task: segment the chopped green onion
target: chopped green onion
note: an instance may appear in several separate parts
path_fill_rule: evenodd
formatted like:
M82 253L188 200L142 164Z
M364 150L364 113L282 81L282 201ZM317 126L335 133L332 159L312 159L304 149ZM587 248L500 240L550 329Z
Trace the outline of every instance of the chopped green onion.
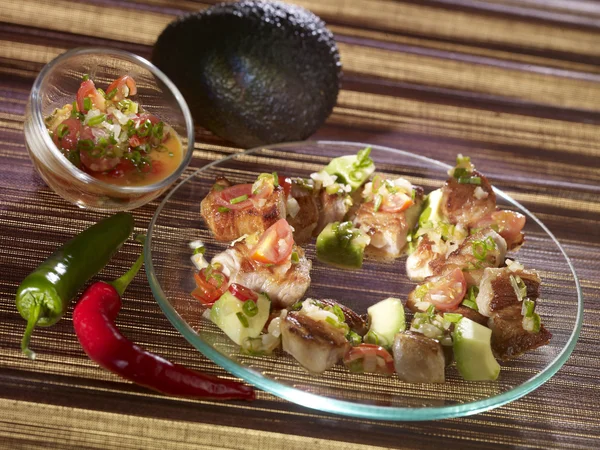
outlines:
M95 145L93 140L89 139L84 139L77 142L77 149L80 150L84 151L89 152L93 149Z
M297 311L301 309L302 307L302 301L299 301L295 303L289 308L290 310L291 311Z
M473 302L476 302L476 299L479 293L479 288L476 286L470 286L467 291L465 298Z
M110 100L111 99L117 94L118 90L116 87L115 89L114 89L107 93L106 98Z
M376 194L374 198L374 204L373 208L374 212L377 212L381 206L383 200L381 195L380 194Z
M470 157L468 156L463 156L459 154L456 159L456 164L457 166L470 163Z
M429 318L433 318L433 315L434 317L436 311L434 305L430 305L427 310L426 313Z
M82 77L82 81L88 81L90 79L88 74L84 74Z
M480 240L477 240L472 242L472 251L474 256L481 261L485 260L486 257L488 252L486 246L484 242Z
M256 316L258 312L258 308L256 303L252 300L250 299L246 301L245 301L242 309L246 316L251 317L252 317Z
M349 331L349 332L346 336L346 338L351 345L353 346L357 346L361 344L362 342L362 338L358 334L353 331Z
M325 188L327 193L327 194L332 195L338 193L340 189L340 187L337 183L333 183Z
M487 250L494 250L496 247L496 243L492 237L490 236L489 236L483 241Z
M356 169L366 168L372 164L373 164L373 160L370 158L371 148L372 147L367 147L364 149L360 150L357 154L357 158L353 165Z
M273 178L273 183L274 187L278 187L279 185L278 175L277 172L273 172L272 174Z
M536 306L534 301L529 299L526 299L523 301L521 313L524 317L529 317L533 316L535 310L535 306Z
M293 251L291 255L291 263L294 264L298 264L299 262L299 256L297 252L298 251Z
M237 204L242 202L248 199L249 198L247 194L244 194L244 195L237 197L234 198L229 201L230 204Z
M461 177L456 181L461 184L468 184L481 185L481 177Z
M106 115L105 114L101 114L96 116L95 116L88 120L88 125L91 126L95 126L100 124L105 121L106 117Z
M164 135L164 123L161 121L156 124L152 129L152 133L155 138L159 140L162 140Z
M414 296L419 300L423 299L424 297L428 292L430 288L430 286L428 283L424 283L416 288L414 292Z
M153 126L150 120L145 120L143 123L138 126L137 131L138 136L143 137L145 137L149 135L152 131Z
M537 313L533 313L531 317L523 317L522 322L522 327L527 331L533 333L538 333L541 328L541 321L540 317Z
M109 137L109 141L111 145L113 145L117 144L118 141L115 139L114 134L111 134Z
M469 178L469 173L466 168L458 167L454 169L453 173L453 177L457 179L459 179L465 177Z
M200 247L195 248L193 252L194 255L199 254L205 255L206 249L204 246L200 246Z
M221 206L218 207L218 212L223 213L227 213L231 211L229 208Z
M373 344L378 345L380 344L380 341L379 337L374 331L370 330L365 336L364 338L364 342Z
M345 322L345 317L343 311L340 307L339 305L334 305L331 309L332 311L336 316L340 322Z
M216 192L220 192L224 190L225 188L222 184L218 183L216 183L212 186L212 190Z
M515 293L519 301L522 301L527 295L527 287L523 281L520 276L514 275L510 275L509 279Z
M84 109L86 112L92 109L92 102L90 98L88 97L86 97L83 102L84 106Z
M452 323L456 323L463 317L462 314L456 313L444 313L443 318L444 320L449 322Z
M478 311L478 306L476 302L466 299L464 301L463 299L462 305L472 309L476 311Z
M325 322L326 322L331 325L337 328L339 328L341 324L337 321L331 317L329 317L329 316L325 318Z
M236 315L238 319L241 323L244 328L248 328L249 327L249 323L247 317L241 312L237 312Z
M59 138L62 139L69 131L69 127L63 123L62 123L57 127L56 132Z

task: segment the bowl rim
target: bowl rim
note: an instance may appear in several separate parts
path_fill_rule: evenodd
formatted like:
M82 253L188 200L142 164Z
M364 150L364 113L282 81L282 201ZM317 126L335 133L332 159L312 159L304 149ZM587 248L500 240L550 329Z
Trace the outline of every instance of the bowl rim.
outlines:
M34 130L37 133L41 131L41 136L46 148L50 151L62 167L73 177L84 183L97 186L106 191L129 194L143 194L165 188L174 183L189 164L193 154L195 138L194 125L190 110L182 94L172 81L159 69L147 59L131 52L118 49L95 47L77 47L60 54L44 66L35 80L29 97ZM187 151L183 156L181 163L171 175L155 183L141 186L121 186L104 182L95 178L79 169L64 157L52 140L47 132L41 107L41 99L40 90L42 83L46 77L56 65L75 56L97 54L115 56L144 67L166 85L175 98L184 117L187 134Z
M544 370L520 385L500 394L472 402L441 406L412 408L369 405L340 400L306 392L268 378L257 372L230 359L202 340L196 333L177 313L166 297L155 275L151 250L154 226L162 210L174 193L183 185L202 171L228 160L251 154L266 148L279 148L296 147L300 145L332 145L354 147L369 147L389 153L399 153L446 170L452 167L436 160L409 152L385 146L345 141L315 140L263 145L212 162L196 170L170 191L157 208L149 224L144 249L147 278L154 296L164 313L172 324L194 347L211 360L232 374L265 391L305 407L339 415L369 419L399 421L419 421L461 417L477 414L503 405L523 397L549 380L564 364L570 356L577 342L583 322L583 296L579 280L572 263L563 247L547 227L525 207L499 189L494 187L494 192L504 200L523 211L539 226L547 233L563 255L573 276L578 298L575 325L566 344Z

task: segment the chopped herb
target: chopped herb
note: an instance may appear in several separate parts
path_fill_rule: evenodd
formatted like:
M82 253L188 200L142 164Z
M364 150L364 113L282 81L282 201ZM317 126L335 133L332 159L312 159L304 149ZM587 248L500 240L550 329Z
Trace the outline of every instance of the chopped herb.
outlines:
M346 336L346 338L351 345L353 346L357 346L361 344L362 342L362 338L358 334L353 331L349 331L349 332Z
M477 303L474 302L470 300L463 300L462 305L472 309L476 311L478 311L478 308Z
M297 252L298 251L293 251L291 255L291 263L294 264L298 264L299 262L299 256Z
M461 177L456 181L461 184L466 184L481 185L481 177Z
M374 212L377 212L381 206L383 200L381 195L380 194L376 194L374 198L374 204L373 208Z
M69 132L69 127L63 123L62 123L57 127L56 131L58 138L61 139Z
M145 137L149 135L152 131L153 126L150 120L146 120L142 123L140 123L137 129L137 135L141 137Z
M206 251L206 248L204 246L200 246L200 247L195 248L193 252L194 255L199 254L204 255Z
M88 97L86 97L83 102L84 106L84 109L86 112L92 109L92 102L90 98Z
M463 317L462 314L456 313L444 313L443 318L444 320L449 322L452 323L456 323Z
M100 124L105 121L106 117L106 115L105 114L101 114L96 116L95 116L88 120L88 125L91 126L96 126Z
M533 316L535 310L535 306L536 306L534 301L529 299L526 299L523 301L521 313L524 317L529 317Z
M258 309L257 305L253 300L249 299L250 300L245 301L242 309L243 309L244 314L249 317L253 317L257 315L258 311Z
M230 204L237 204L242 202L248 199L249 198L247 194L244 194L244 195L237 197L234 198L229 201Z
M114 89L107 93L106 98L109 99L109 100L114 98L118 91L116 87L115 89Z
M229 208L221 206L218 207L218 212L223 213L227 213L231 211Z
M272 174L273 178L273 185L276 187L280 186L279 185L278 175L277 172L273 172Z
M83 82L84 81L88 81L90 79L88 74L84 74L82 77Z
M249 327L249 323L247 317L241 312L237 312L236 315L238 319L241 323L244 328L248 328Z

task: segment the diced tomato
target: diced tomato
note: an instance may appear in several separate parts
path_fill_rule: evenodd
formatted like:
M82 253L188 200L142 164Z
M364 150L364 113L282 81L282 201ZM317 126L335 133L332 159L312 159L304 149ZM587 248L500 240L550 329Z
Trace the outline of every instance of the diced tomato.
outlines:
M151 114L147 113L141 113L136 120L139 123L143 123L147 120L148 120L154 125L160 122L159 118Z
M279 185L283 188L285 196L288 197L291 191L291 179L284 176L279 175L278 177L278 181Z
M60 123L53 133L53 140L56 146L69 151L76 149L80 137L79 137L82 126L80 120L73 118L69 118ZM62 131L63 136L59 138L59 131Z
M122 159L118 157L98 156L94 149L90 152L83 150L79 152L80 154L81 163L88 169L93 172L103 172L110 171L116 167Z
M294 243L293 234L291 227L285 219L280 219L271 226L264 232L256 246L254 248L251 257L256 261L266 264L279 264L285 261L290 257Z
M381 210L387 212L401 212L407 209L414 204L410 196L401 192L384 196L381 206Z
M229 286L228 291L241 301L245 301L250 300L256 301L258 299L258 295L250 289L242 285L235 283L231 283Z
M116 80L108 86L106 91L107 95L112 95L111 93L116 89L115 95L110 98L114 101L122 100L137 93L137 89L135 80L129 75L124 75Z
M165 171L165 164L161 161L156 160L152 160L150 173L155 174L159 174Z
M125 176L136 169L135 165L128 159L123 158L112 171L109 172L109 175L114 178L121 178Z
M129 146L133 148L137 147L146 142L147 138L145 137L139 137L138 135L134 134L129 139Z
M393 359L389 352L382 347L376 345L363 343L355 347L352 347L346 354L343 359L344 364L353 372L358 372L377 373L389 375L393 374L395 370Z
M235 185L223 190L216 199L217 203L232 210L243 210L252 207L252 201L249 199L252 194L252 184L238 184L240 185ZM235 203L231 203L232 200L239 199L244 196L248 196L246 200L239 201Z
M462 269L456 268L445 274L428 280L429 288L422 301L429 302L439 311L444 312L455 310L463 300L466 293L467 285Z
M92 80L87 80L82 82L79 89L77 93L77 108L79 112L86 113L87 111L85 108L84 101L86 98L90 98L93 105L98 109L103 112L105 111L105 100L103 96L98 92Z
M217 271L212 267L208 272L208 277L206 268L194 274L194 276L197 288L193 290L191 294L197 299L205 305L210 306L216 302L227 289L228 283L229 282L228 277L221 272Z

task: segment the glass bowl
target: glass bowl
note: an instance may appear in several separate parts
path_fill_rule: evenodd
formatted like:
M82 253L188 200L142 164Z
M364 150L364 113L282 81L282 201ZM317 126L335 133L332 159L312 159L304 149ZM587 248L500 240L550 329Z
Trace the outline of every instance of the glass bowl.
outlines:
M84 208L108 211L131 210L156 198L177 180L190 161L193 151L194 137L193 122L187 104L178 89L162 72L147 60L134 54L120 50L97 48L77 48L60 55L45 66L35 80L27 106L24 127L26 146L36 169L48 186L65 199ZM119 186L103 182L78 169L63 155L53 142L44 124L44 119L56 109L73 102L84 74L88 74L99 87L106 86L120 76L128 74L136 80L138 92L137 99L147 112L154 114L170 125L180 137L183 155L181 163L171 175L153 184L142 186Z
M582 294L572 264L560 244L543 224L521 205L497 189L498 202L502 207L519 211L527 216L526 241L516 256L526 267L538 270L542 278L542 300L537 308L545 325L553 334L550 344L503 363L499 379L493 382L464 382L453 365L446 370L446 384L406 384L394 376L350 373L341 363L321 375L311 375L287 354L280 352L270 357L245 356L216 326L202 317L203 306L189 294L195 286L189 242L199 239L205 243L209 258L225 248L226 244L215 242L200 215L200 203L218 176L225 176L235 183L250 182L261 172L274 172L288 176L307 176L323 167L331 158L355 153L366 144L322 141L293 143L258 148L234 155L201 168L171 191L159 206L150 224L146 244L146 269L151 288L159 304L170 321L195 348L228 371L261 389L298 404L328 412L364 418L405 421L426 420L463 416L480 412L505 404L525 395L552 377L566 361L573 350L581 328L583 309ZM390 263L366 261L361 271L346 271L326 266L315 260L314 241L305 247L308 258L312 260L311 285L306 295L315 298L334 298L361 314L372 304L389 296L405 298L415 284L405 277L405 257ZM407 152L372 145L371 155L379 171L405 177L428 192L442 185L447 176L448 165Z

